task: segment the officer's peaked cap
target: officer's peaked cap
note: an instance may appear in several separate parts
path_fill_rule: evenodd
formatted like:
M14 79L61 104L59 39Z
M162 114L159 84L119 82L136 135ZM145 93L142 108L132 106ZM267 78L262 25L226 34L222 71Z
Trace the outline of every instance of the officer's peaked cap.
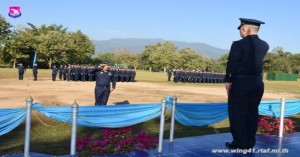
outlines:
M101 64L105 64L108 65L110 63L106 60L104 60L104 62L103 60Z
M247 24L259 26L262 24L266 24L264 22L254 19L239 18L241 22L240 27L239 25L238 30L240 30L241 26L245 24Z

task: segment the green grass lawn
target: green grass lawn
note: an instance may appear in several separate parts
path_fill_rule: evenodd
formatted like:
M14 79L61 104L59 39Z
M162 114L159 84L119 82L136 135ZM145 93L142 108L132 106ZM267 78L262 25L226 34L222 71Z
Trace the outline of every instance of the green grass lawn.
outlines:
M70 153L70 147L71 129L70 125L52 120L45 117L34 110L32 118L31 137L31 144L30 151L54 155L65 155ZM0 136L0 155L19 153L23 153L24 147L25 124L23 123L12 131L4 135ZM229 132L229 123L227 118L223 121L212 125L201 127L196 127L184 126L178 123L175 124L175 138L183 137L196 136L219 133ZM149 82L165 84L172 86L196 86L219 87L225 88L223 84L188 84L168 82L166 73L151 72L143 71L137 71L137 75L136 80L142 82ZM266 91L277 93L277 92L294 94L300 99L300 80L296 82L287 82L265 81L265 85ZM158 136L159 128L159 117L146 122L136 125L139 130L147 131L156 136ZM18 79L17 69L0 69L0 79ZM82 127L78 127L78 137L87 134L98 134L100 129ZM168 109L166 116L166 120L164 136L165 139L169 138L170 118L170 112ZM51 78L51 70L47 69L40 69L38 75L39 78ZM300 132L300 115L297 115L292 118L296 126L296 130ZM28 69L23 78L32 78L32 71Z

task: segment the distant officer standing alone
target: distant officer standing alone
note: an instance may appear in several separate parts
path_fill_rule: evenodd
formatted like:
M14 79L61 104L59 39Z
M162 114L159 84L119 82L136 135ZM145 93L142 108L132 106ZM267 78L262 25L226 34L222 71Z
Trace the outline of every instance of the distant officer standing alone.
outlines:
M37 81L37 77L38 71L37 64L34 64L33 69L34 82L35 81Z
M257 20L240 18L241 22L240 26L238 28L240 31L240 35L243 39L234 42L231 47L228 59L225 80L225 84L228 95L228 108L230 124L230 127L233 138L233 142L227 142L225 145L231 148L235 148L246 149L253 148L256 142L256 135L258 124L258 107L264 92L264 86L262 79L263 60L269 48L267 43L259 38L257 34L261 24L265 23Z
M168 81L171 81L172 74L172 70L171 67L168 67L167 72L168 77Z
M18 69L19 79L19 80L23 80L23 76L26 70L22 63L21 63L17 65L19 65Z
M95 105L106 105L110 94L115 88L116 86L116 79L113 73L109 71L109 68L108 61L103 61L100 67L101 68L96 68L90 71L90 73L95 74L96 83L95 90Z

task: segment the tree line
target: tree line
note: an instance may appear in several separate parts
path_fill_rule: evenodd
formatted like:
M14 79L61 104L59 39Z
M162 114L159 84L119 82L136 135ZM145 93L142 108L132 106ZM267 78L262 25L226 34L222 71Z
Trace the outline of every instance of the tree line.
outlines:
M28 22L28 27L19 27L13 30L12 29L12 25L7 22L2 16L0 16L1 28L1 56L0 54L1 60L5 63L12 63L15 67L16 63L21 62L26 65L32 65L33 58L36 52L38 52L37 62L38 62L40 67L50 67L54 64L67 64L69 63L84 64L89 62L95 50L95 47L88 37L79 30L75 32L68 32L66 27L65 29L62 25L56 25L54 24L49 26L43 25L38 27Z
M0 33L0 62L15 65L20 62L24 63L26 65L32 65L32 63L35 52L38 52L37 62L40 67L49 68L53 65L80 64L91 65L97 65L104 60L109 60L111 65L130 68L154 71L165 71L168 66L175 69L196 70L204 71L225 72L228 54L222 55L219 59L215 60L202 55L195 51L189 48L178 49L174 43L168 42L151 45L146 46L144 50L137 54L131 53L125 48L117 50L116 52L103 52L95 54L95 46L91 41L88 36L84 34L79 30L73 32L67 31L67 28L61 25L57 25L53 24L48 26L42 25L38 27L30 23L27 23L27 27L19 27L15 29L12 29L12 25L6 21L4 17L0 15ZM277 47L267 54L264 61L264 72L271 72L300 73L300 54L294 54L290 52L285 52L283 48Z

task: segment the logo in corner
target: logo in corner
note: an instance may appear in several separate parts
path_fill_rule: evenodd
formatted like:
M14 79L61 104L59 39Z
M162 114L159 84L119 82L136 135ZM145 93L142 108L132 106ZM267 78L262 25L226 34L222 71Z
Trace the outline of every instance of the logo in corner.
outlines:
M9 7L9 11L8 15L13 18L17 18L21 16L21 10L20 6L11 6Z

